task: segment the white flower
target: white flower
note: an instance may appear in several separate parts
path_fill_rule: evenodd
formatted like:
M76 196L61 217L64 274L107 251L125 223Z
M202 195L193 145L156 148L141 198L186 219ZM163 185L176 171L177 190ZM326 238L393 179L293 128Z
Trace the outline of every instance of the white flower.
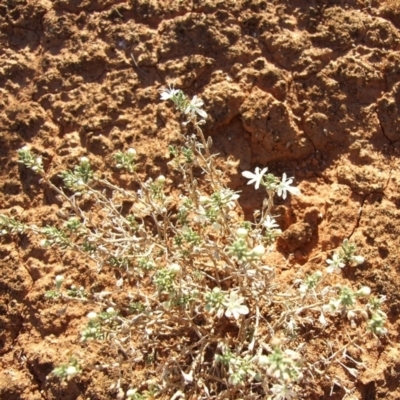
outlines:
M322 311L319 318L320 319L318 319L321 325L324 327L327 325L328 325L328 324L324 315Z
M297 326L293 318L291 318L286 324L286 328L288 332L290 332L294 337L297 327Z
M297 187L291 186L289 186L293 183L293 178L287 178L286 173L283 173L282 177L282 181L279 184L277 188L277 192L278 196L281 196L285 200L287 196L287 192L290 192L292 194L297 195L301 195L300 191Z
M225 316L229 318L232 316L236 319L238 319L241 315L245 315L249 313L249 311L248 307L242 304L245 298L238 296L237 292L232 291L229 295L229 298L224 301L223 304L227 308L225 312Z
M129 155L134 156L137 154L136 150L133 148L129 148L126 153Z
M224 189L220 191L221 198L221 202L226 205L229 209L233 209L235 206L235 202L240 196L240 195L234 192L229 189Z
M273 399L276 400L287 400L296 399L298 398L297 394L293 391L287 386L285 385L275 384L271 387L271 391L274 395Z
M64 281L64 277L61 275L57 275L55 278L55 282L59 284L60 284Z
M202 100L196 96L194 96L185 110L185 114L190 114L194 116L196 112L199 116L205 119L207 118L207 113L203 110L201 108L204 104Z
M338 313L341 309L341 300L339 299L337 300L329 300L331 301L327 304L323 305L321 309L322 313L330 314L334 314Z
M277 224L275 219L270 217L270 215L267 215L266 219L264 220L263 225L267 230L275 230L278 228L279 230L279 225Z
M198 213L193 218L193 220L195 223L204 224L207 222L208 218L207 218L205 209L201 206L199 206L197 211Z
M327 267L327 272L330 273L337 273L341 270L340 269L345 267L345 263L341 262L343 261L336 252L332 257L332 259L328 259L326 262L330 265Z
M266 167L262 169L261 171L259 167L256 167L255 172L255 173L249 172L251 171L246 171L242 172L242 174L245 178L250 179L248 183L247 184L249 185L253 183L255 183L255 189L258 190L263 177L267 171L269 169Z
M304 295L306 294L309 289L308 285L306 283L302 283L299 287L298 289L301 294Z
M164 88L160 90L161 94L161 100L168 100L174 97L178 94L180 90L173 88L173 86L169 86L168 88Z

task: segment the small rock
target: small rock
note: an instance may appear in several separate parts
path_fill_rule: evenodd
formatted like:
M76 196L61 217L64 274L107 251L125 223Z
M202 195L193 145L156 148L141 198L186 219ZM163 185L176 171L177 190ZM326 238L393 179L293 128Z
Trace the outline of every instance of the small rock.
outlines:
M310 224L306 222L299 222L292 225L279 237L278 242L278 246L290 252L293 252L301 247L310 241L312 236L313 230Z

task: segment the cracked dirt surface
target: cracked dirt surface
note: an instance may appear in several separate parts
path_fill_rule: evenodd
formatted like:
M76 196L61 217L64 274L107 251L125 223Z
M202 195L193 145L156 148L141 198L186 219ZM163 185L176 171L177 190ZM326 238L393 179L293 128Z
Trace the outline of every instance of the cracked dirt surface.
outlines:
M219 163L232 189L242 190L241 204L249 217L262 202L264 194L246 186L241 171L266 166L278 176L284 172L295 177L303 196L276 203L283 235L278 244L278 255L284 262L288 280L298 271L310 271L325 264L326 257L347 237L356 243L367 261L361 267L345 273L344 279L355 285L368 285L377 293L387 296L386 309L390 320L387 340L366 342L368 352L358 356L365 365L349 399L400 399L399 316L400 178L400 0L321 0L162 1L150 0L3 0L0 5L0 211L40 226L56 223L59 204L54 193L40 186L38 176L17 164L16 150L27 144L43 156L45 167L56 183L61 170L72 167L81 156L87 155L96 169L108 173L114 151L135 147L144 171L150 175L167 174L168 144L178 141L178 126L171 107L159 101L158 89L172 82L189 95L200 95L209 115L204 133L212 136ZM102 343L79 344L79 330L89 307L84 304L55 304L44 299L44 293L52 287L54 275L63 273L71 283L91 291L110 289L115 283L113 274L97 274L75 256L43 250L35 237L0 238L0 399L109 399L117 397L110 385L120 378L123 387L140 382L147 375ZM54 367L66 361L70 351L86 359L87 366L121 361L122 368L90 369L65 387L49 374ZM321 378L314 388L308 388L306 398L344 398L345 392L337 385L330 396L332 383ZM345 322L326 334L345 335L348 328ZM113 174L113 179L129 187L129 176ZM354 380L338 371L344 382Z

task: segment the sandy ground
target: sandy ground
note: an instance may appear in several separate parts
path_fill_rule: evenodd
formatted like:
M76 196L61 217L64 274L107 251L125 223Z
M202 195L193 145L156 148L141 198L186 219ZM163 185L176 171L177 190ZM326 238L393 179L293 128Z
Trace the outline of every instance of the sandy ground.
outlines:
M88 156L97 170L107 172L114 151L135 147L145 175L167 174L168 144L178 141L177 124L172 107L159 101L158 89L172 82L191 96L200 95L210 116L204 128L206 135L212 135L219 166L225 172L230 188L242 191L241 204L248 216L262 204L263 196L247 186L240 172L263 165L278 176L284 172L295 177L303 195L278 203L284 235L279 242L278 253L290 271L307 271L323 266L327 257L348 237L356 244L367 261L360 267L344 274L353 285L369 285L375 293L387 296L386 309L389 319L387 339L367 341L365 353L358 356L365 363L350 399L400 399L399 288L400 206L400 1L230 0L181 1L129 0L1 0L0 11L0 211L40 226L56 223L59 204L53 192L40 186L38 176L17 164L16 150L27 143L43 156L45 167L56 183L59 172L74 165L81 156ZM80 344L79 333L89 307L84 304L62 304L45 300L44 293L53 287L54 275L64 274L70 284L83 285L89 291L104 290L116 284L112 272L98 274L87 268L86 261L70 254L43 250L35 237L19 235L0 238L0 399L116 399L115 383L119 380L123 389L142 380L149 372L124 359L105 343ZM65 386L49 374L55 366L66 361L71 351L86 359L85 373ZM309 398L330 398L331 382L322 379L308 393ZM344 322L326 335L345 335L349 325ZM130 177L113 173L112 178L125 187L130 185ZM122 367L94 369L94 365L120 363ZM332 398L344 398L344 391L335 385Z

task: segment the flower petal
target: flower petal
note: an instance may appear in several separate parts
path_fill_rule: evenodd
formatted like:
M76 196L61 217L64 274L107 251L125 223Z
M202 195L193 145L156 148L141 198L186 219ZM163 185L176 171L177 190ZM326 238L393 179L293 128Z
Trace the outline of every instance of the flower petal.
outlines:
M201 117L205 119L207 118L207 114L204 110L197 108L196 111Z
M255 174L249 171L244 171L243 170L242 175L245 177L249 179L254 179L255 175Z

